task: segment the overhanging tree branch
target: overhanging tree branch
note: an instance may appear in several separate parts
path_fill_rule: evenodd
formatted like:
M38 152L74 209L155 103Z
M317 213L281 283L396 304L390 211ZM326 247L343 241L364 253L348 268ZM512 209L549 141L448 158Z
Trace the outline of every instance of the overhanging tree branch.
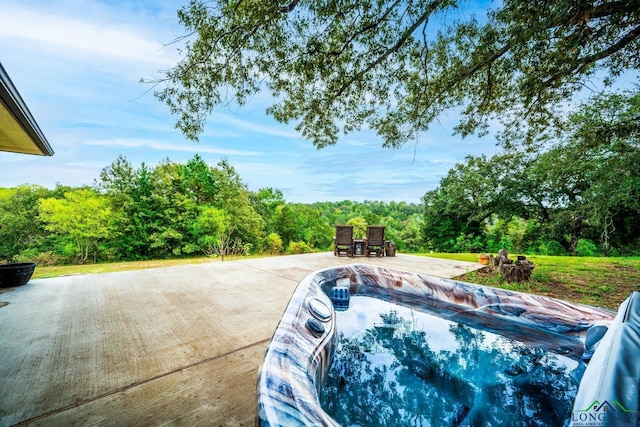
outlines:
M640 35L640 0L617 0L592 3L543 0L532 2L508 1L497 5L480 20L472 15L456 15L447 28L433 28L434 40L426 24L435 12L456 13L462 2L454 0L324 0L314 3L291 0L268 3L242 0L202 2L195 0L178 15L185 26L197 35L194 43L186 42L185 56L175 68L164 73L167 88L155 94L178 116L178 126L188 138L195 139L202 132L206 115L232 98L241 106L267 81L267 87L278 100L266 111L282 122L297 121L297 129L319 147L335 143L341 130L346 134L367 125L384 138L384 145L398 146L427 128L443 111L462 106L462 118L455 130L462 135L486 132L490 118L499 119L505 127L505 135L539 135L556 125L553 106L570 99L596 70L611 73L611 81L627 70L638 70L640 66L633 50Z
M420 26L424 24L432 13L436 10L440 2L433 2L430 6L411 26L406 29L396 43L379 56L376 60L372 62L359 72L352 78L340 87L336 93L336 96L341 96L348 87L356 81L360 80L368 73L383 62L390 56L400 50L401 48Z
M618 52L630 44L640 36L640 26L637 26L623 37L616 43L597 53L583 58L575 63L564 71L557 73L545 81L544 85L549 85L561 78L598 61L606 58Z

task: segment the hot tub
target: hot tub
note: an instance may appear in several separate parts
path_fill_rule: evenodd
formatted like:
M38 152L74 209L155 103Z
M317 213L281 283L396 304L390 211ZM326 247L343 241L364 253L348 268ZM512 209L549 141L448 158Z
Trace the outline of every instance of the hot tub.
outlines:
M267 349L258 380L257 425L395 425L461 425L489 425L502 422L505 411L509 411L509 425L544 425L549 422L567 424L574 414L573 401L578 393L581 404L593 396L580 391L579 384L589 366L591 358L604 351L599 346L617 314L608 310L545 297L493 288L368 265L348 265L317 271L304 278L296 289Z

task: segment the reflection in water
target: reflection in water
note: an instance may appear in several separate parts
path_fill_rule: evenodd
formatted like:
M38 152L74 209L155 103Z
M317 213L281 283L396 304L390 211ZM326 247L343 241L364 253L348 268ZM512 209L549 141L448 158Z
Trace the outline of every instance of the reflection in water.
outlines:
M321 393L322 405L326 412L342 425L390 426L561 426L569 418L577 390L577 381L571 375L572 371L580 372L577 362L564 356L547 352L495 334L375 299L360 296L352 298L349 310L338 313L338 346Z

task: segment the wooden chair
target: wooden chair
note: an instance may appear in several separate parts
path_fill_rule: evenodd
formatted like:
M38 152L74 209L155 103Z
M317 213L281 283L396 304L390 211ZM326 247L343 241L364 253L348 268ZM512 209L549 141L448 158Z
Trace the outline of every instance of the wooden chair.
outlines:
M377 257L384 256L385 243L384 236L385 226L367 226L367 232L365 250L365 254L368 258L370 254L375 253Z
M354 253L353 230L353 226L347 225L336 225L336 232L334 242L334 255L339 256L341 252L345 252L348 256L353 257Z

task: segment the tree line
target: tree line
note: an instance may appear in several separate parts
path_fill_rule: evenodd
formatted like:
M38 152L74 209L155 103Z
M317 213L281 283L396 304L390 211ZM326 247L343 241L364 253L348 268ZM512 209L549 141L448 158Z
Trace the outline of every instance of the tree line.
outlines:
M562 123L563 132L555 142L544 150L508 150L492 157L471 157L451 170L441 181L439 187L425 194L424 245L433 250L449 252L487 251L496 252L501 248L522 252L555 255L640 255L640 92L630 92L599 94L588 100Z
M203 255L224 257L233 254L279 254L331 250L335 224L354 224L355 237L364 237L367 225L386 225L386 239L395 241L399 252L496 252L503 247L513 252L554 255L640 255L640 90L595 95L562 121L562 134L544 149L514 149L517 145L491 157L470 157L450 170L435 189L427 191L420 204L402 202L348 201L305 204L286 202L281 191L269 187L250 192L233 166L224 158L211 167L198 154L184 164L166 160L153 167L143 164L136 168L122 155L102 170L94 185L74 188L60 185L53 189L28 185L0 189L0 261L34 261L44 264L152 259Z
M322 202L307 204L286 202L281 191L269 187L250 192L234 167L224 158L215 167L209 166L198 154L185 163L176 163L167 159L152 168L144 163L135 168L125 157L120 156L101 171L93 186L73 187L59 185L53 190L29 184L0 190L0 261L33 261L44 264L74 263L154 259L202 255L224 257L230 255L300 253L332 249L335 224L354 224L357 234L363 235L367 225L382 224L387 226L387 238L397 241L399 249L409 251L421 250L419 241L422 206L401 202Z

